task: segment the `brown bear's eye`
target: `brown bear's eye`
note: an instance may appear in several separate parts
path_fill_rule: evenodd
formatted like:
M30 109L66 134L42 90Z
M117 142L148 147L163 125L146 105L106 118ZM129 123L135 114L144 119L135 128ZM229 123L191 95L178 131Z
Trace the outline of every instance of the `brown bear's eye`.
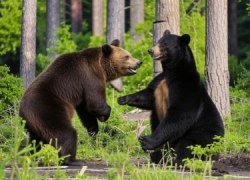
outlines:
M126 57L125 55L123 59L125 60L128 60L129 58L128 54Z

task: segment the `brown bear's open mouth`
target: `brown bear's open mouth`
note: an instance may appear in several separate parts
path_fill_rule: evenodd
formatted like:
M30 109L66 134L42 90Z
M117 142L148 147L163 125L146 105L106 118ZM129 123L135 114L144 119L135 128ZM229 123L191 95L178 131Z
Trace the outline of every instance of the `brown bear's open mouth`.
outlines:
M129 67L128 69L128 73L131 74L136 74L137 72L136 68Z

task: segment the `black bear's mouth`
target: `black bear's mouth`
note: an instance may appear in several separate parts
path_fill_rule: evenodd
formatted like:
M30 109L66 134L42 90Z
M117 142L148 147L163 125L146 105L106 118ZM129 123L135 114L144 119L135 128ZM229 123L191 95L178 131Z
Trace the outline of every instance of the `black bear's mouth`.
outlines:
M153 56L153 58L152 56L153 60L160 60L164 57L161 55L157 56Z
M136 74L137 72L136 68L129 67L128 69L128 73L131 74Z

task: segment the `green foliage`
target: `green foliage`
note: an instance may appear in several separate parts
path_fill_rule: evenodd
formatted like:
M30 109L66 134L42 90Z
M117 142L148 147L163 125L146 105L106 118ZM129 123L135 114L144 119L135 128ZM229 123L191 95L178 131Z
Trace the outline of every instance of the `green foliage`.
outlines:
M132 171L130 178L136 180L155 180L155 179L159 180L163 179L170 180L181 180L182 178L180 174L179 176L175 170L171 170L171 168L163 167L151 166L147 165L149 166L144 165L141 169L135 169L133 173Z
M244 69L242 72L241 77L238 79L236 87L237 89L241 89L245 91L249 97L250 95L250 71L248 71Z
M105 42L105 38L103 37L95 36L91 36L90 39L89 47L98 47L102 46Z
M213 162L212 160L212 156L219 154L224 148L223 143L224 139L221 137L215 137L215 142L211 144L209 144L205 147L201 147L201 145L192 146L188 147L191 149L192 153L192 155L196 158L190 158L184 159L185 165L191 172L202 173L203 173L204 177L207 173L208 174L211 176L211 171ZM203 159L204 157L205 161L201 159Z
M43 144L41 150L31 156L34 158L35 158L38 163L47 166L57 166L63 161L64 157L59 157L58 154L60 150L61 149L55 149L52 145L48 144L45 144L44 146Z
M62 26L56 30L57 39L54 41L52 47L51 46L48 50L49 53L55 53L59 55L65 53L72 52L77 50L77 46L73 39L73 36L70 31L70 27L71 26L62 24ZM52 61L52 59L46 55L42 54L38 54L37 59L37 74L41 73L43 69L47 67Z
M77 46L77 50L81 50L85 48L88 48L89 47L89 43L91 39L91 32L86 30L90 29L89 28L89 25L85 19L82 24L82 26L83 32L81 33L72 33L72 38L75 43Z
M192 172L198 173L202 173L206 175L206 174L211 172L212 164L212 162L210 161L203 161L200 159L185 159L185 166Z
M20 45L21 25L21 16L22 12L21 9L22 5L22 1L18 0L1 0L0 3L0 55L3 55L9 52L15 52L17 47L21 46Z
M65 53L72 52L77 50L77 46L73 39L72 35L70 31L70 26L68 25L62 24L61 27L56 30L56 34L57 38L53 43L53 45L52 47L48 49L48 52L60 54Z
M37 55L36 68L36 73L37 75L41 73L52 61L52 59L46 55L40 54Z
M9 74L9 68L6 66L0 66L0 119L2 115L9 113L13 113L13 109L10 109L16 104L17 100L19 100L23 92L23 88L21 79L13 75Z
M116 172L115 174L116 174L118 179L124 179L126 169L131 166L130 162L130 158L128 153L118 152L113 152L115 153L107 154L106 159L107 163L108 162L115 168ZM114 173L111 169L111 172L109 172L109 179L113 179L110 176L114 177Z
M235 85L239 79L242 75L242 74L245 70L245 69L242 65L238 63L238 59L234 56L229 56L228 67L229 65L230 80L230 84L231 86L235 86Z

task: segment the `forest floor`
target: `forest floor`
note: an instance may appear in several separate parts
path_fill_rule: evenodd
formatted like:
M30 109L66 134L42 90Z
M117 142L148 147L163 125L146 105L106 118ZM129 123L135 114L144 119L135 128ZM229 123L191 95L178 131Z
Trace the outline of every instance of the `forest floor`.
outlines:
M222 176L225 175L231 179L246 179L250 180L250 152L243 152L236 155L221 156L218 161L215 162L213 167L212 174L215 179L221 179ZM86 161L86 165L81 167L75 166L62 166L58 168L65 171L69 179L75 179L76 174L82 175L86 175L90 178L87 179L106 179L108 170L112 167L105 162L101 160L99 161ZM140 120L149 119L150 114L148 111L134 110L124 115L125 120L136 120L136 121ZM50 177L48 178L54 177L55 172L56 174L57 167L40 167L36 168L37 173L44 177ZM148 164L146 159L140 158L132 158L131 163L134 164L140 168L144 164ZM191 173L187 170L187 171L180 170L177 174L182 175L184 172L184 177L188 177ZM10 167L5 169L6 175L6 179L9 179L11 175L11 171Z

